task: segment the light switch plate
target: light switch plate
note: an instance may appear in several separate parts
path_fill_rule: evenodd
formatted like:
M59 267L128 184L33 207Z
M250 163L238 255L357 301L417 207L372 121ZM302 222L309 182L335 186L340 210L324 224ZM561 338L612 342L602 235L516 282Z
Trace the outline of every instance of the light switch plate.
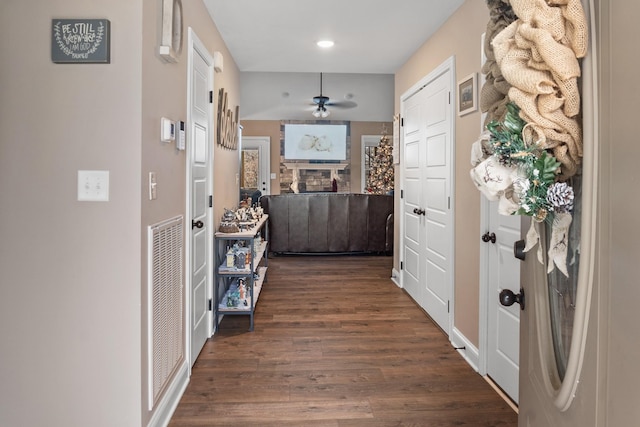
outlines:
M157 197L157 188L156 173L154 172L149 172L149 200L155 200Z
M77 195L77 201L109 201L109 171L100 171L78 170Z

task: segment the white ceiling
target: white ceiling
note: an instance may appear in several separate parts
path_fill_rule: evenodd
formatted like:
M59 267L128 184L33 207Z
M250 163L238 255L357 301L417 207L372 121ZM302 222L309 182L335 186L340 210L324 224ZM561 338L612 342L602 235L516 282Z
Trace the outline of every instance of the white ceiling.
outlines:
M325 73L323 93L333 100L342 100L351 93L358 106L350 109L331 109L331 120L363 120L368 121L391 120L393 109L393 75L426 40L453 14L465 0L324 0L320 1L298 0L203 0L241 72L241 118L266 120L297 119L294 115L311 119L309 103L314 96L319 94L319 72ZM319 40L328 38L335 41L335 47L321 50L315 43ZM391 97L386 101L387 106L375 114L367 110L376 109L381 96L388 96L390 90ZM366 79L362 74L374 74Z
M465 0L324 0L319 1L301 0L203 0L241 71L361 73L395 73L406 61L448 18ZM319 40L328 38L335 41L335 46L329 50L320 49L314 44Z

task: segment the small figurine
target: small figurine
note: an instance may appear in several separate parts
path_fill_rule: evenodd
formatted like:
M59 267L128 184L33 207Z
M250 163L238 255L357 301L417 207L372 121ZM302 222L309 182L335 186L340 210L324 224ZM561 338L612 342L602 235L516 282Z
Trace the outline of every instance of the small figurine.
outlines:
M229 249L226 254L226 267L229 268L233 268L235 264L235 258L234 253L232 248L229 248Z
M237 269L244 269L246 265L246 256L244 252L242 251L237 251L235 255L235 265Z

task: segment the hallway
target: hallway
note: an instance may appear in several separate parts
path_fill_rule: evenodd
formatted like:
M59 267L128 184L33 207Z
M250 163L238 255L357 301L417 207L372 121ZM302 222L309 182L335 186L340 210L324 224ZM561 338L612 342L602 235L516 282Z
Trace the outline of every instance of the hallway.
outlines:
M413 301L389 279L393 258L374 256L342 256L286 257L269 258L269 272L256 311L255 332L247 332L248 316L228 316L223 319L219 332L207 342L194 366L191 380L169 426L327 426L336 427L361 426L517 426L517 416L489 385L459 356L442 333Z

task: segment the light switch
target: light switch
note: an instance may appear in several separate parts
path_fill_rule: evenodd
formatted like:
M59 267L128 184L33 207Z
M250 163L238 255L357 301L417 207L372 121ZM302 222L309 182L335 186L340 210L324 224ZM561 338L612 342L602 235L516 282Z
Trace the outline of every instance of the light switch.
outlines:
M275 178L276 180L276 173L271 173L270 175L270 179L274 180Z
M77 195L77 201L109 201L109 171L98 171L78 170Z
M156 173L154 172L149 172L149 200L155 200L157 197L157 190Z

